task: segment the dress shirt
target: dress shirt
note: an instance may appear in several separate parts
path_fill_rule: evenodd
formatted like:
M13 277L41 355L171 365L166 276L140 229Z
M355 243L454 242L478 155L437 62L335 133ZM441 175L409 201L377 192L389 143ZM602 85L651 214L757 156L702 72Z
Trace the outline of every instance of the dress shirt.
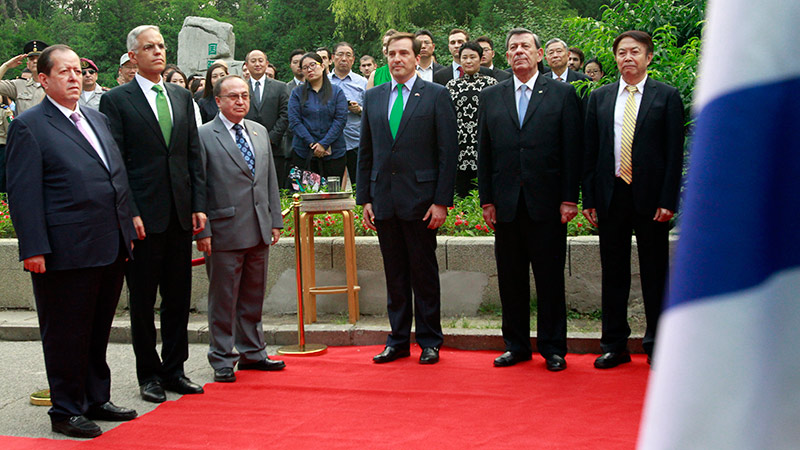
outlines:
M332 85L337 86L343 91L348 102L354 101L363 107L363 99L367 83L367 79L351 71L343 78L339 78L334 71L328 75ZM344 131L346 146L348 150L357 149L359 145L361 120L361 116L348 110L347 121Z
M251 74L250 81L250 85L253 92L255 95L256 87L255 83L260 81L260 93L262 98L256 99L256 103L259 104L263 97L264 93L266 77L266 75L261 75L263 76L259 79L254 79Z
M103 162L106 168L110 167L102 146L92 127L86 118L86 116L81 113L79 105L77 103L74 111L67 108L61 105L48 96L46 97L69 121L77 130L77 124L72 120L71 115L76 112L80 114L83 117L84 129L89 138L90 144Z
M419 77L424 80L429 82L433 82L433 78L434 72L433 67L433 63L431 60L431 64L426 68L422 68L421 66L417 65L416 69Z
M237 124L230 121L224 114L220 112L219 116L230 135L235 145L237 140L236 136L236 132L232 127ZM237 123L242 126L243 131L242 132L243 135L254 155L255 155L255 149L252 142L249 137L249 134L243 120Z
M293 84L293 87L296 87L304 83L304 81L299 79L295 77L292 78L294 79L290 81L290 84Z
M411 89L416 81L417 75L415 74L404 84L403 89L403 99L404 111L411 93ZM396 88L398 83L392 77L391 82L391 89L390 93L388 109L387 113L387 117L391 117L391 111L395 100L397 96L397 90Z
M554 70L550 70L552 71L550 73L553 79L558 80L560 76L561 80L559 81L562 81L566 82L567 80L568 71L569 69L567 67L561 75L557 75Z
M515 107L517 114L517 118L519 115L519 100L522 93L519 86L525 84L528 88L525 94L530 102L534 86L539 74L538 70L531 79L524 83L520 81L515 74L513 77L514 81L515 99Z
M455 79L460 78L459 69L462 66L454 61L452 62L452 66L453 78Z
M174 121L172 117L172 111L171 102L163 81L163 76L158 83L154 83L137 73L135 75L135 79L142 90L155 117L158 121L158 115L156 102L157 92L151 88L156 84L160 85L166 99L170 114L170 119L174 127Z
M614 115L614 145L615 167L615 175L619 177L620 164L621 142L625 106L629 93L626 88L629 85L620 77L618 93L616 100ZM637 108L637 117L643 94L644 86L648 76L645 76L640 83L636 84L638 91L634 97Z

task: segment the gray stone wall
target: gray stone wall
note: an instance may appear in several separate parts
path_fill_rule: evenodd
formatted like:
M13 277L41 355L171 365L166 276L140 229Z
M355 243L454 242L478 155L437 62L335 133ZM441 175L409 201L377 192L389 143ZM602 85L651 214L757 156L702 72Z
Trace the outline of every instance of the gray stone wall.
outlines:
M492 237L439 237L437 253L440 269L442 292L442 313L447 316L476 314L482 302L499 303L497 277ZM582 312L592 312L600 309L600 288L601 276L598 237L568 237L567 263L565 269L567 307ZM264 305L265 313L292 313L296 311L296 290L294 240L283 238L270 251L267 292ZM385 279L383 275L383 262L376 237L356 237L360 309L362 314L385 314ZM19 261L16 239L0 239L0 308L34 308L30 276L24 272ZM317 285L345 285L343 238L315 238L315 249ZM204 265L193 269L192 308L201 311L207 310L207 278ZM318 296L317 310L321 313L347 313L346 294ZM635 239L633 237L631 308L641 308L641 291ZM120 310L127 305L127 294L123 288ZM531 276L531 295L535 297L535 287ZM677 241L677 237L672 237L671 248ZM202 256L195 252L195 257Z
M241 61L234 61L235 43L235 37L232 24L217 21L210 18L187 16L178 37L178 67L188 76L199 73L205 74L208 67L218 60L226 61L232 74L241 74Z

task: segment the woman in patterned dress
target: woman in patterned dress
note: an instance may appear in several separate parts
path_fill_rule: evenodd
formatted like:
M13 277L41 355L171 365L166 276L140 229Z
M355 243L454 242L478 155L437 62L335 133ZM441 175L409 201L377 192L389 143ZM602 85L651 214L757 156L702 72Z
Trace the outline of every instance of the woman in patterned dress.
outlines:
M481 57L484 49L475 41L470 41L463 44L459 51L464 75L448 82L446 86L450 92L457 114L457 123L459 150L455 190L456 195L462 198L466 197L472 189L476 188L475 180L477 176L477 135L479 92L489 86L497 84L496 79L479 73Z

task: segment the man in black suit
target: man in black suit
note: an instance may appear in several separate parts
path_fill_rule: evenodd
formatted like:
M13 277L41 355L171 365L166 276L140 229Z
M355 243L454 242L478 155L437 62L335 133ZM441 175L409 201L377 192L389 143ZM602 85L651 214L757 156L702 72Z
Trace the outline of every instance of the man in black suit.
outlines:
M450 31L448 38L448 49L451 54L453 61L451 65L446 66L434 72L433 81L444 86L452 79L461 77L465 74L461 66L459 52L462 45L469 40L469 36L467 32L461 29L454 29ZM489 76L494 76L492 71L484 67L480 67L480 73Z
M110 372L106 360L106 350L112 322L122 287L125 260L131 256L131 247L135 234L129 204L128 182L119 150L111 135L107 118L93 109L78 107L82 81L80 57L66 45L54 45L43 51L38 60L38 80L44 88L47 98L11 122L8 140L8 191L12 220L19 238L19 251L25 270L31 272L46 368L53 406L49 411L53 431L76 437L96 437L103 432L92 420L130 420L138 416L134 410L118 407L110 402Z
M429 30L421 29L415 32L415 39L419 41L421 45L420 52L420 60L416 69L419 77L428 82L433 82L433 77L436 72L444 67L436 62L434 60L435 45L432 34Z
M538 73L538 63L542 57L542 50L536 43L535 35L527 29L517 28L509 31L506 41L508 61L514 72L513 78L481 91L478 130L478 173L480 198L485 222L496 231L495 251L503 318L502 328L506 352L494 360L494 366L503 367L531 359L529 269L531 265L536 282L538 321L537 347L551 372L566 369L566 312L564 286L567 223L577 215L582 150L580 104L573 86L544 77Z
M392 330L384 350L373 358L374 363L385 363L409 355L412 316L416 318L416 342L423 348L419 363L430 364L438 362L443 337L440 320L440 284L436 254L436 229L445 222L448 206L452 205L458 148L455 111L448 91L444 87L420 80L415 69L419 59L420 43L409 33L396 33L389 38L387 54L392 80L366 91L363 107L358 165L357 203L363 205L364 225L377 230L382 254L387 285L388 314Z
M481 56L481 66L487 68L492 72L492 76L499 82L511 77L511 73L494 67L493 62L493 58L495 57L495 53L493 49L493 41L487 36L481 36L476 39L476 42L483 48L483 53Z
M650 35L641 31L628 31L615 38L613 49L622 80L596 90L591 94L586 117L583 192L583 213L591 223L599 227L602 271L602 328L601 347L604 353L595 362L595 367L603 369L631 361L627 346L630 330L627 320L627 308L631 278L630 266L631 234L635 230L647 326L643 342L649 360L654 348L657 325L662 306L668 266L668 240L669 222L677 208L683 164L684 129L684 112L682 100L677 89L649 78L646 70L653 57L654 46Z
M165 83L160 74L164 70L166 55L164 41L157 26L144 25L134 28L127 36L127 46L131 60L138 65L138 72L132 81L111 90L101 97L100 110L109 117L113 136L121 150L126 166L133 196L133 219L139 241L134 250L134 260L127 269L132 335L140 392L144 400L158 403L166 400L165 389L182 394L202 393L203 389L185 376L183 364L188 357L187 329L191 294L191 254L192 234L200 232L205 226L205 176L202 166L192 97L188 91L171 83ZM156 329L154 323L154 307L159 287L161 296L160 308L162 349L160 358L156 348Z
M569 49L563 40L556 38L549 40L545 46L545 58L549 66L550 70L544 73L544 75L559 81L564 81L571 83L581 80L591 80L591 78L584 74L568 67L569 57Z
M245 63L250 73L250 110L245 118L260 123L269 131L273 160L278 178L278 186L285 186L289 168L290 150L284 151L283 138L288 128L288 101L291 91L283 82L265 77L266 70L269 63L265 53L260 50L252 50L247 54Z

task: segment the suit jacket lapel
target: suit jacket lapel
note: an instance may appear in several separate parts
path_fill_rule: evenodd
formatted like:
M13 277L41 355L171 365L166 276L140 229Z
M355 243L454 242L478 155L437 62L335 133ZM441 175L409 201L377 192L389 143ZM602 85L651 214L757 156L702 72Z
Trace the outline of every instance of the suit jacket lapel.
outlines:
M186 111L185 106L180 98L176 95L169 93L173 86L171 83L165 83L166 88L165 90L169 98L169 103L171 108L173 128L170 141L168 144L168 150L171 149L172 143L176 138L177 133L175 133L176 128L176 124L180 123L183 117L183 111ZM174 87L180 89L176 86ZM160 125L159 130L160 132Z
M50 118L49 122L58 130L64 134L77 144L81 149L94 159L105 169L107 169L102 160L90 143L77 128L77 126L69 119L64 116L49 100L45 99L45 114Z
M128 99L132 105L134 110L141 116L151 129L151 130L164 145L165 151L168 146L163 136L159 123L138 83L134 80L133 80L125 85L124 85L127 92L129 94Z
M415 110L421 100L424 90L424 81L418 76L410 91L409 98L407 101L403 110L403 114L398 129L396 136L400 136Z
M247 130L252 146L251 151L253 152L255 164L255 171L256 177L262 170L266 170L266 165L270 164L266 157L267 137L256 133L251 121L246 119L242 121Z
M534 84L530 99L523 122L522 127L524 127L539 106L548 89L547 87L548 83L555 80L549 79L549 80L540 75Z
M389 81L373 89L382 89L386 92L378 96L378 100L379 104L378 107L379 115L383 129L385 129L389 136L391 137L391 133L390 128L388 115L389 113L389 100L391 93L391 81Z
M644 91L642 95L642 99L637 116L636 124L634 132L634 142L639 131L657 93L657 88L654 82L648 77L644 87Z
M507 83L504 94L502 97L505 103L505 108L514 123L519 130L520 126L517 110L515 92L513 79L511 82Z
M253 176L237 144L233 140L228 130L218 115L213 122L213 130L217 140L221 146L228 154L237 165L248 177L253 178ZM258 160L256 160L256 168L258 168Z

